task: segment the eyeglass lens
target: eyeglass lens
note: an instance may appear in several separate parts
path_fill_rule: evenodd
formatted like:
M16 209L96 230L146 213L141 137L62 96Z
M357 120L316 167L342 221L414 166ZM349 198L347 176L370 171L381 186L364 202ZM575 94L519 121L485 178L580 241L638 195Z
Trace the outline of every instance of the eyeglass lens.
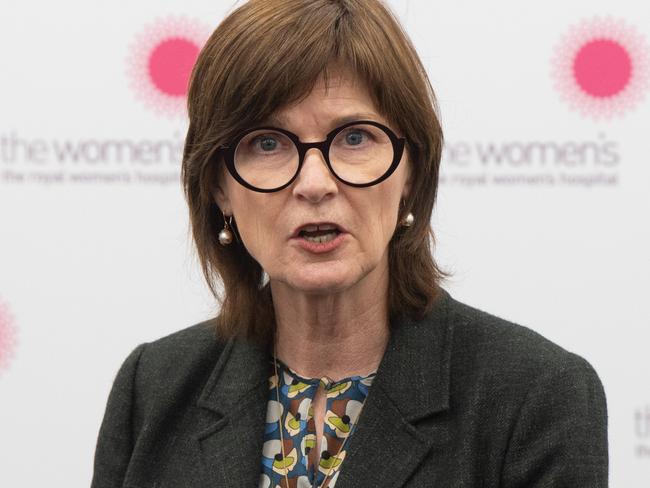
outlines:
M367 124L358 124L346 127L335 135L329 149L329 156L331 167L338 177L347 182L355 184L369 183L383 176L389 169L394 157L392 141L383 129ZM299 164L299 155L297 147L289 137L281 132L263 129L246 134L238 143L234 156L235 169L242 179L254 187L262 189L271 189L279 187L290 181L297 172Z

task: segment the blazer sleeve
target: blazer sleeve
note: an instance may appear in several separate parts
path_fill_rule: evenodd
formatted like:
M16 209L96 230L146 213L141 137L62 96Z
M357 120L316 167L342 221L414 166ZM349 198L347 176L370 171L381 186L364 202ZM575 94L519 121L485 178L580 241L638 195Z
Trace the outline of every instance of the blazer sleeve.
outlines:
M608 425L606 399L603 386L593 367L583 358L570 352L568 362L561 369L555 368L543 373L528 392L523 402L508 444L500 483L503 488L603 488L608 487Z
M139 361L146 344L145 342L136 347L123 362L116 376L109 395L96 446L94 461L94 470L91 488L121 488L122 486L133 448L134 442L134 402L136 378Z

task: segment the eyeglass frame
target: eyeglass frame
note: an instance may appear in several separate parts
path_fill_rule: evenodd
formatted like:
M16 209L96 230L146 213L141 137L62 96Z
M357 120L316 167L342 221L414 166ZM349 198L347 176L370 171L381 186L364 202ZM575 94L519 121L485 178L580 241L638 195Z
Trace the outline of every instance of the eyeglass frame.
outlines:
M302 142L297 135L286 129L270 126L255 127L245 130L237 135L231 143L220 146L227 169L233 178L243 186L253 191L264 193L270 193L280 191L288 187L296 180L302 169L306 153L311 148L319 149L331 174L342 183L357 188L363 188L373 186L385 180L392 175L399 165L402 157L406 139L398 136L387 126L372 120L359 120L346 123L334 129L328 133L324 141ZM236 170L235 165L235 152L239 142L247 135L258 130L270 130L277 131L287 136L294 144L298 152L298 164L296 172L287 183L273 189L263 189L255 187L242 178ZM394 158L386 172L380 177L368 183L351 183L341 178L333 169L329 156L330 147L336 136L343 130L348 127L359 124L372 125L384 131L392 142Z

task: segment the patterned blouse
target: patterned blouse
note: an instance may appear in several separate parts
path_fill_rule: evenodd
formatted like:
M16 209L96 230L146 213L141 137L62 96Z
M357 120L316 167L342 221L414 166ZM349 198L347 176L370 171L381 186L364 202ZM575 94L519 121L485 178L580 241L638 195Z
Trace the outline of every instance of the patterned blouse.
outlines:
M322 487L333 488L346 453L347 444L345 440L353 433L361 408L376 374L372 373L366 376L353 376L335 382L328 378L303 378L281 361L277 359L279 379L275 376L273 361L271 359L266 423L259 488L307 488ZM312 403L320 383L326 391L326 403L323 432L319 455L316 454L316 431ZM286 459L282 456L279 420L283 424L282 434ZM279 404L276 398L276 385L279 380ZM331 467L331 472L327 483L323 484ZM286 487L285 470L289 481L289 487Z

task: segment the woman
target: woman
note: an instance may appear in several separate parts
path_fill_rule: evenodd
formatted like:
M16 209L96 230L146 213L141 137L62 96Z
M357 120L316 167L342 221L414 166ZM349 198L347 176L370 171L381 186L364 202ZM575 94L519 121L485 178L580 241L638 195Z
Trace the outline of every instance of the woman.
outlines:
M588 362L530 330L458 302L439 285L445 276L432 259L430 219L436 193L442 138L433 93L423 67L410 42L389 10L376 0L255 0L241 6L220 24L203 49L193 71L188 102L190 121L183 161L183 180L189 205L194 239L207 282L222 302L218 317L137 347L122 365L111 392L97 445L93 487L334 487L606 487L608 466L606 402L600 379Z

